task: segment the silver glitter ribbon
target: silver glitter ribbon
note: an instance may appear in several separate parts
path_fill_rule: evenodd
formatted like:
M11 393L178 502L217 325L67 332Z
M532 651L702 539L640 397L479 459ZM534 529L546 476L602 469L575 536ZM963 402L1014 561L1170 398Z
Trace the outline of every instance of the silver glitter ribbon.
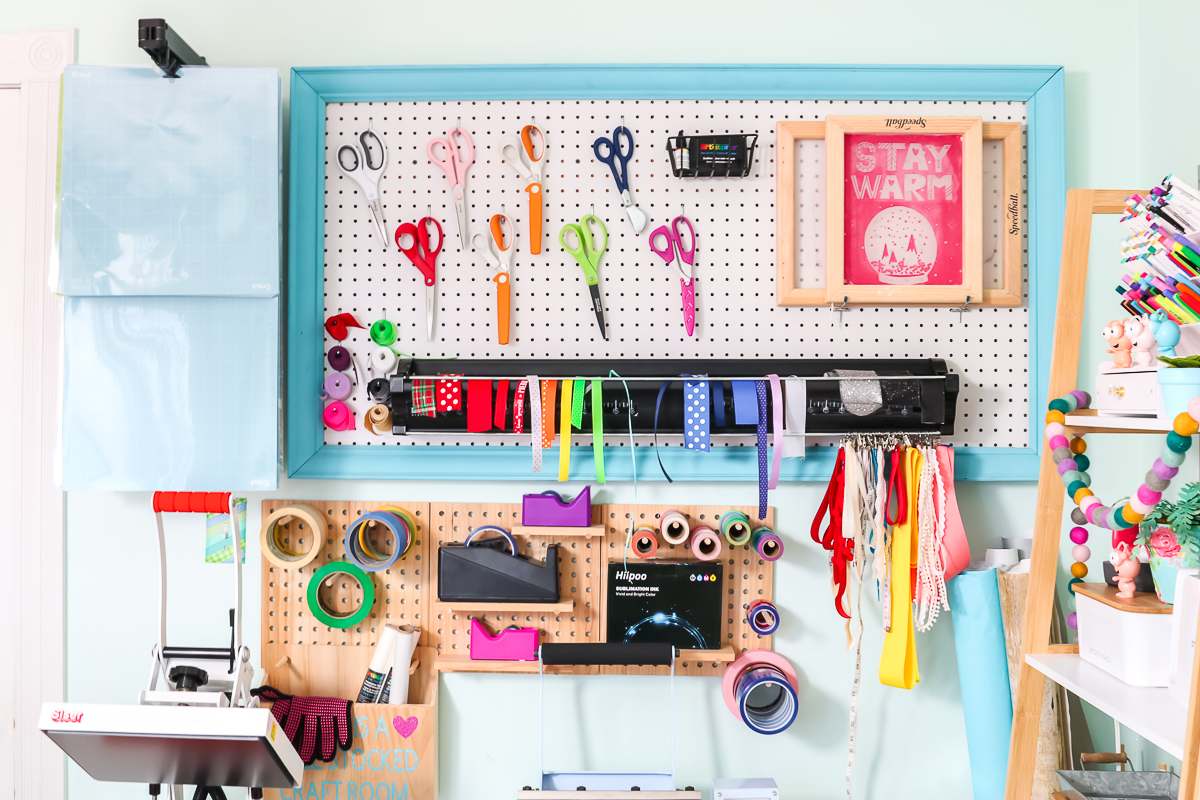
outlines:
M839 382L839 392L842 403L847 411L856 416L867 416L881 409L883 405L881 385L879 381L857 380ZM873 371L857 370L835 370L826 374L826 377L877 377L877 373Z

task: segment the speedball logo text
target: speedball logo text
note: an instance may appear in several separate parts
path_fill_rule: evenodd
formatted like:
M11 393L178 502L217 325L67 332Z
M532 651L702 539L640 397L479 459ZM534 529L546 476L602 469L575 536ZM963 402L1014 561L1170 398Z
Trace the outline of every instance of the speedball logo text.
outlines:
M637 580L642 581L646 580L647 575L643 573L636 573L622 570L624 571L618 571L615 576L617 580L622 580L633 581Z

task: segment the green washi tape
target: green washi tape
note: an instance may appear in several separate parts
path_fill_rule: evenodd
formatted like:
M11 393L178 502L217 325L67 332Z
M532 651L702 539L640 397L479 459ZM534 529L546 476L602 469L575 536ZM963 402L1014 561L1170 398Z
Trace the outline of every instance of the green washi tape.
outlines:
M375 322L371 327L369 333L371 340L377 345L386 347L392 345L396 340L396 330L394 325L386 319L382 319Z
M748 516L743 512L731 510L719 516L719 524L722 533L731 545L741 545L751 540L752 530Z
M374 604L374 587L370 576L359 567L347 561L333 561L322 567L310 578L307 591L307 602L310 612L318 622L331 628L345 629L357 625L367 618ZM321 605L318 590L322 582L331 576L339 573L347 575L358 581L362 587L364 596L362 604L354 613L347 615L339 615L332 613Z

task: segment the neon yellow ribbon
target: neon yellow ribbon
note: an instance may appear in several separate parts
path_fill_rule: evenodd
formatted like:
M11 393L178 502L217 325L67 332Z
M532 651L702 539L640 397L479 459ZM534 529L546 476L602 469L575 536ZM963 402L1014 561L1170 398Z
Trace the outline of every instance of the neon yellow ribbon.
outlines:
M560 432L559 481L563 482L568 480L570 462L571 440L571 421L574 380L563 380L562 385L560 413Z
M879 674L881 683L899 688L910 689L920 680L915 643L915 627L912 615L912 595L911 578L918 551L917 538L919 534L917 501L923 458L919 450L909 447L904 453L903 466L906 481L907 507L905 518L893 528L890 573L891 577L890 596L890 627L885 636Z

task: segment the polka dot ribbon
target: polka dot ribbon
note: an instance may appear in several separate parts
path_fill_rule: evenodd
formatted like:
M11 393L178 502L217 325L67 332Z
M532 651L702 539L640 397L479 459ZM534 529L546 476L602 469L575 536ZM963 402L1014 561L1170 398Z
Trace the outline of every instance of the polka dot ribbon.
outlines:
M758 473L759 495L759 511L758 515L761 520L766 518L768 507L768 484L767 423L767 404L766 381L759 380L754 382L758 409L756 430L757 440Z
M684 385L684 431L685 447L689 450L704 452L710 452L710 386L708 381L685 380Z
M461 382L457 380L438 379L437 383L436 392L437 411L444 412L462 409L462 403Z
M542 458L543 440L541 399L540 395L541 389L537 376L530 375L528 379L529 392L531 411L531 423L530 427L532 455L532 471L539 474L542 470Z

